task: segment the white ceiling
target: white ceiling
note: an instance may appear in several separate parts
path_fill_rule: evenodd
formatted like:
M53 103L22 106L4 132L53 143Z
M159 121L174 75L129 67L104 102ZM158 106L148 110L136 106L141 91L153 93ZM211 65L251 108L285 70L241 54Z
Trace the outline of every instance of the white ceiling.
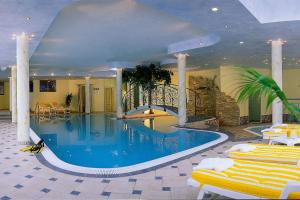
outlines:
M258 67L270 67L270 46L266 41L281 38L288 41L283 47L284 67L300 68L300 54L299 50L300 40L300 23L294 8L300 8L300 1L294 0L279 0L188 0L85 0L76 2L71 0L43 0L42 4L40 0L0 0L0 15L4 20L0 20L0 67L6 67L15 63L15 41L11 39L11 34L25 32L36 35L30 44L30 51L32 55L30 62L31 74L35 73L39 76L48 76L52 73L58 76L65 76L70 73L75 76L80 76L90 74L94 76L110 76L115 73L109 69L113 67L124 66L131 67L140 62L173 62L174 56L167 53L171 46L175 50L185 49L189 52L188 67L210 68L222 65L242 65ZM0 77L7 77L10 70L0 71ZM218 7L218 12L211 11L212 7ZM30 16L30 20L25 19ZM199 42L199 46L194 44Z
M194 27L188 22L176 18L151 7L142 5L133 0L119 0L109 1L89 0L76 3L64 9L57 17L44 37L36 51L31 58L31 66L32 70L44 68L51 70L59 70L64 68L66 72L73 73L79 69L87 69L87 74L92 69L102 71L117 62L127 62L128 64L120 67L131 67L140 62L159 62L166 56L169 45L179 41L185 41L192 38L198 38L206 35L199 29Z
M24 32L31 35L34 35L30 43L30 55L32 54L42 38L49 27L51 23L59 11L67 5L78 0L75 0L9 0L0 0L0 67L0 78L7 77L10 71L8 67L16 63L16 43L13 39L13 34L20 34Z
M299 13L300 7L299 0L245 0L239 0L256 18L260 23L267 23L278 22L289 21L300 20L300 11Z

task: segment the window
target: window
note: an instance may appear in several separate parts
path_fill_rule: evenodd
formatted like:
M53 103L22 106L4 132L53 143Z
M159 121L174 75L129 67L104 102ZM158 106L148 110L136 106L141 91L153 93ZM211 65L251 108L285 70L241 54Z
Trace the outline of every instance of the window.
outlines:
M30 92L33 92L34 88L33 81L31 79L29 83Z
M40 80L40 92L56 92L56 80Z
M4 82L2 80L0 83L0 95L4 95Z

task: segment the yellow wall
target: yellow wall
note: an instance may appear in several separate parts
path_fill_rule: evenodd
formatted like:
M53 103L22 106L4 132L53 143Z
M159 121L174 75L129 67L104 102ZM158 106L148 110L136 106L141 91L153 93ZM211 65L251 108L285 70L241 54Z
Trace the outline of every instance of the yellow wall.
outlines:
M189 77L192 76L199 76L206 77L212 79L216 76L216 85L220 86L219 75L219 68L211 69L203 69L202 71L200 67L199 70L194 70L186 71L186 87L189 87ZM178 76L177 71L173 71L174 75L171 78L172 85L173 84L178 85Z
M5 81L4 84L4 95L0 95L0 110L9 110L9 106L10 108L9 104L10 96L9 81Z
M34 80L34 92L30 94L30 107L33 112L37 103L49 103L54 102L61 103L65 103L65 97L68 93L72 93L73 97L71 105L71 111L78 111L78 85L85 85L85 79L77 79L75 80L56 80L56 92L39 92L39 80ZM113 88L113 95L115 95L115 79L106 78L108 79L91 79L90 84L91 82L91 112L104 112L104 92L105 88ZM113 110L115 110L115 98L113 98ZM94 88L99 88L99 90L94 90Z
M221 66L220 69L220 82L221 88L220 86L221 91L237 100L238 95L238 91L237 89L239 84L240 78L240 73L237 67L231 66ZM239 104L240 112L240 116L248 116L249 114L249 105L248 100L244 102ZM266 111L266 98L262 96L261 101L261 115L271 114L270 113L270 109ZM269 69L264 69L256 68L257 71L265 75L270 75L270 73L271 73Z
M238 89L237 91L238 84L240 80L240 74L237 67L231 66L220 66L219 68L209 69L203 69L199 68L199 70L187 71L186 74L186 86L189 87L188 84L189 76L200 76L212 79L216 76L216 80L215 82L217 86L219 86L220 90L226 94L237 100L238 94ZM249 105L248 100L244 102L239 104L240 112L240 116L249 116ZM271 110L266 110L266 98L262 97L261 100L261 115L271 114ZM292 89L289 85L290 85L294 82L290 80L286 77L291 77L288 72L285 76L284 72L284 81L288 80L287 81L285 90L289 89L290 90L295 90L296 88ZM261 69L257 68L256 70L266 75L271 75L271 70L267 69ZM177 72L175 70L172 79L172 84L178 84ZM300 79L298 85L300 89L300 81ZM300 91L299 89L299 93L298 97L300 97ZM289 73L294 74L293 71ZM300 69L298 74L300 75ZM295 77L298 75L294 75Z
M288 98L300 98L300 69L290 69L288 70L284 70L283 73L283 89L285 93Z
M283 90L288 98L300 98L300 69L290 69L288 70L284 70L283 73ZM290 102L299 104L300 102L299 100L295 100L297 101L290 101ZM287 113L289 112L285 111L283 112Z

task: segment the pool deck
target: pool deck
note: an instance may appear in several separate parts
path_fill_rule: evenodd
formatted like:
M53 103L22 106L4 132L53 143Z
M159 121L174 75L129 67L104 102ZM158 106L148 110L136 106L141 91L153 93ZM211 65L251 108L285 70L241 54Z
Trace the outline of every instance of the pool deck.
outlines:
M7 120L0 121L0 189L0 200L19 199L81 199L177 199L196 199L199 190L186 185L186 181L190 176L193 166L197 165L203 158L210 157L224 157L223 151L236 143L242 143L240 134L236 139L233 135L240 132L242 128L237 127L231 134L229 141L191 157L161 168L145 173L126 177L114 178L96 178L77 176L67 174L56 171L42 164L33 154L19 151L23 146L17 144L16 137L16 126ZM243 132L242 134L249 137L243 138L243 142L259 142L251 133ZM207 199L222 199L222 197L215 195L208 195Z

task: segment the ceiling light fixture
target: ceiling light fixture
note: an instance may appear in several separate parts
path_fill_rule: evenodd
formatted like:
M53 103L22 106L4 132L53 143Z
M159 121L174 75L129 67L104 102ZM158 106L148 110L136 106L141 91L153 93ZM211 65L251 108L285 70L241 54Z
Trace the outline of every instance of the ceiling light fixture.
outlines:
M71 73L68 73L68 76L71 76Z
M216 7L214 7L210 9L214 12L216 12L220 9Z
M32 19L30 17L26 17L27 22L28 21Z
M16 33L13 33L11 38L12 40L16 40L16 35L17 37Z
M51 73L51 76L54 76L54 73Z
M36 73L33 73L33 76L36 76Z
M242 41L240 41L239 44L242 45L245 43Z

